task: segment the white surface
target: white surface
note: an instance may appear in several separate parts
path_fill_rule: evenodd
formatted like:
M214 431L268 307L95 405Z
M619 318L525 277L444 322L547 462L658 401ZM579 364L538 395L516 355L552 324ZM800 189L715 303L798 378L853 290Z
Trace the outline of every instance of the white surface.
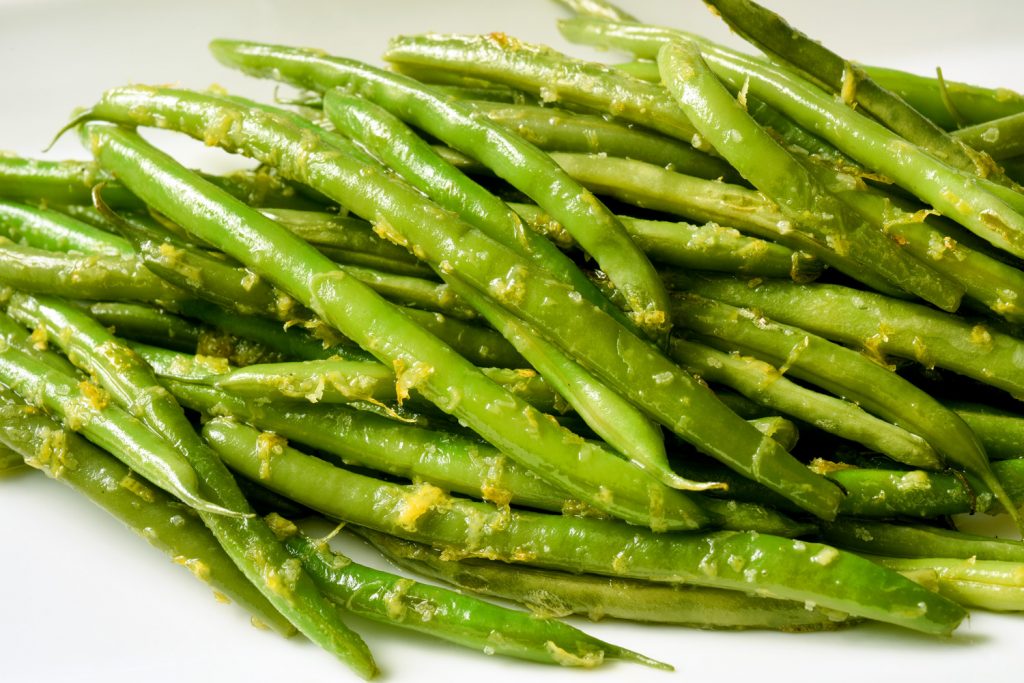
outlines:
M0 479L0 682L47 681L207 681L248 683L281 679L309 682L358 680L345 667L307 643L253 630L239 608L215 604L208 589L82 498L34 473ZM35 156L74 107L90 104L104 88L129 82L176 83L198 88L217 83L241 93L268 98L273 86L226 71L205 54L205 43L217 35L320 47L336 53L376 61L390 34L427 31L500 31L565 49L552 23L561 11L544 0L508 2L293 1L185 0L163 3L0 0L0 148ZM575 622L596 635L676 665L675 675L617 663L592 673L544 667L477 655L431 640L352 620L374 650L386 680L395 681L614 681L848 681L899 677L902 681L1003 680L1019 677L1019 648L1024 639L1024 618L977 613L949 640L928 638L878 625L829 634L716 633L628 624ZM993 0L817 2L792 0L770 3L800 27L850 57L929 72L940 63L947 78L1024 89L1019 31L1024 22L1024 4ZM685 27L720 39L728 36L698 1L622 3L646 20ZM222 168L239 162L176 140L171 143L184 160ZM48 156L85 158L70 135ZM594 54L574 47L574 54Z

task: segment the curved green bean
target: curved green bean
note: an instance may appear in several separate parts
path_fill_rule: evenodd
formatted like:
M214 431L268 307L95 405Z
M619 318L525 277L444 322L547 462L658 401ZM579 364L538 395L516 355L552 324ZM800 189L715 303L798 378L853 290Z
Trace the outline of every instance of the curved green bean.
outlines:
M701 586L657 583L508 565L502 562L477 559L464 561L445 559L444 554L427 546L359 527L353 530L399 567L453 585L460 590L507 599L524 604L537 615L556 617L581 614L595 621L608 617L641 622L676 624L705 629L773 629L791 632L829 630L841 627L853 621L843 614L816 608L808 610L807 605Z
M347 611L375 621L419 632L489 654L496 654L549 664L590 668L598 666L606 659L625 659L668 671L672 667L592 637L566 624L550 618L538 618L530 614L491 604L472 597L355 563L342 554L334 552L324 543L315 541L299 533L294 525L279 517L271 521L290 553L302 562L323 592Z
M578 572L760 592L778 598L801 601L930 633L949 633L963 617L964 610L901 577L853 555L821 544L742 532L659 534L611 521L503 510L484 504L453 499L433 487L402 487L341 470L285 447L272 458L264 485L333 517L412 540L448 549L451 557L483 557ZM240 425L220 421L212 429L209 422L204 434L226 461L249 478L259 477L260 464L255 449L260 434ZM320 484L316 488L302 485L313 477Z

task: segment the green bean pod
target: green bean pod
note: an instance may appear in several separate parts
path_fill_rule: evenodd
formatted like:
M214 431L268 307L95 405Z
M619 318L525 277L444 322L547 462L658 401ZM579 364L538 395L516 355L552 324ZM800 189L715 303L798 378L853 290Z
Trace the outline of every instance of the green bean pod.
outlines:
M1008 116L988 121L954 131L952 136L964 142L972 148L987 153L997 160L1011 158L1024 153L1024 112L1019 112Z
M133 253L131 245L122 238L95 228L56 211L34 207L10 201L0 200L0 234L16 242L39 249L63 252L100 253L108 255L124 255Z
M937 634L948 634L965 615L962 609L907 580L851 554L818 544L755 533L735 532L657 534L616 522L502 510L489 505L455 500L433 487L403 487L347 472L284 447L272 457L264 484L329 516L444 549L453 557L484 557L572 571L759 592L775 598L812 602L827 608ZM225 421L208 422L203 434L229 464L251 478L259 478L260 463L256 450L259 434L251 429ZM300 484L311 477L320 483L316 488Z
M91 317L112 330L118 336L140 342L160 345L180 351L195 351L201 332L200 328L191 322L160 308L138 304L119 302L86 302L81 305Z
M822 537L835 546L869 554L909 558L938 557L1024 563L1024 542L969 534L958 531L919 525L902 525L869 520L843 519L822 526Z
M303 535L289 522L279 518L271 524L285 537L285 546L309 571L323 591L347 611L369 619L397 627L419 632L489 654L508 656L542 663L591 668L598 666L606 659L624 659L667 670L672 668L631 651L601 641L557 620L540 618L455 592L354 563L347 557Z
M888 568L898 571L915 580L921 580L924 585L934 585L939 594L962 605L994 611L1024 611L1024 564L1017 562L1005 562L988 560L935 558L892 558L871 556L872 560Z
M772 629L790 632L830 630L842 627L853 621L842 614L817 608L809 609L803 604L744 594L740 592L691 585L663 584L509 565L501 562L480 559L463 561L445 559L444 554L428 546L404 540L357 526L354 531L399 567L452 585L460 590L511 600L525 605L537 615L558 617L579 614L596 621L607 617L642 622L673 624L705 629Z
M508 105L474 101L472 105L492 121L501 125L546 151L604 154L609 156L635 159L705 179L723 179L731 183L742 180L730 165L722 160L694 149L689 143L653 133L640 127L628 125L599 116L572 112L555 108L530 105Z
M754 358L720 351L688 340L674 338L671 343L671 355L682 365L704 380L728 386L755 402L800 419L820 429L861 444L911 466L932 469L941 468L941 461L931 446L921 437L866 412L855 403L810 390L789 380L774 366Z
M746 236L737 230L710 223L698 226L683 222L643 219L620 216L621 220L633 239L654 262L682 269L708 270L748 275L752 277L787 277L799 282L811 281L820 274L822 265L817 258L769 241ZM514 203L513 208L536 230L557 231L561 226L537 207Z
M699 137L693 126L659 85L646 82L601 64L575 59L549 48L528 43L503 34L475 35L427 35L393 37L383 58L397 67L428 67L486 79L491 82L504 84L538 96L543 102L579 105L659 132L705 150L710 149Z
M147 270L139 258L132 256L73 255L25 247L0 239L0 283L19 290L85 300L153 303L178 300L184 293Z
M235 515L239 513L208 501L200 490L195 472L181 454L143 427L140 422L123 410L107 403L107 399L99 388L87 381L78 381L9 346L0 352L0 380L28 402L43 407L59 416L67 428L81 433L98 446L116 453L120 459L152 483L184 501L195 509L221 515Z

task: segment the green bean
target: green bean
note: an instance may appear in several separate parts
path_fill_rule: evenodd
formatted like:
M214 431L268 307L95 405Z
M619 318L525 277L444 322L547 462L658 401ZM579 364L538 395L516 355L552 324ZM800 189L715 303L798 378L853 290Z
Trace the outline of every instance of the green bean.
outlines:
M677 313L691 331L725 340L727 346L753 350L755 355L769 360L789 373L854 402L892 423L924 438L941 457L964 468L982 480L1004 506L1019 527L1018 511L993 473L984 449L968 426L955 414L926 393L887 369L856 352L794 327L772 321L749 309L741 309L693 295L677 298Z
M881 565L900 572L914 580L921 580L924 585L934 585L939 594L962 605L995 611L1024 611L1024 564L1017 562L1004 562L969 559L925 558L913 559L878 557L870 557Z
M1024 562L1024 542L981 536L929 526L896 524L874 521L841 519L822 526L822 536L831 544L858 552L885 556L914 558L927 557L939 557L969 559L974 558L985 561Z
M952 133L953 137L962 141L973 149L987 153L997 160L1011 158L1024 153L1024 111L1008 116L959 129Z
M484 652L544 663L591 668L598 666L606 659L624 659L667 670L672 667L591 637L572 627L550 618L540 618L448 590L354 563L348 557L332 551L324 542L315 541L301 534L292 523L278 517L271 522L291 554L302 561L323 591L347 611L381 623L415 631Z
M0 200L0 233L15 242L40 249L64 252L101 253L109 255L123 255L132 253L132 247L127 241L115 235L99 230L56 211L32 207L14 202Z
M540 204L572 232L581 245L597 262L621 291L641 326L657 334L668 330L665 293L653 267L642 253L630 240L615 216L594 197L561 171L545 154L528 142L477 116L456 101L446 101L415 81L350 60L328 57L312 51L240 42L219 40L211 43L211 50L220 61L251 74L283 78L301 86L322 90L343 86L369 99L463 152L475 157Z
M945 368L1007 391L1016 396L1024 396L1024 382L1021 372L1024 361L1024 345L1014 337L987 326L938 312L921 305L889 299L880 295L835 285L813 284L794 288L784 281L776 280L749 283L709 277L693 278L688 288L692 292L737 306L757 309L774 320L796 326L834 341L863 349L870 355L880 359L889 354L915 360L928 367Z
M242 368L222 367L218 364L195 364L192 357L140 345L136 350L149 362L158 364L157 373L162 376L204 383L240 397L305 399L313 403L349 403L361 401L392 403L397 400L394 371L374 361L334 359L250 365ZM485 375L544 412L565 412L567 406L532 369L481 368Z
M131 470L116 459L73 433L64 430L51 420L28 406L12 403L14 395L0 389L0 442L8 444L18 458L84 495L181 565L189 569L195 577L210 585L216 594L226 596L251 613L254 624L263 624L286 636L294 635L295 629L245 577L202 523L188 508L159 490L151 488L138 479Z
M96 376L114 401L141 418L133 432L135 441L140 442L144 433L167 445L186 465L193 481L202 485L222 507L210 508L209 512L233 511L234 519L226 515L204 514L203 520L222 544L227 552L265 597L305 635L367 679L377 671L372 657L363 641L341 621L299 566L287 559L287 554L261 520L252 518L251 509L227 470L197 435L180 406L160 384L143 360L101 326L73 307L53 299L37 299L16 295L7 308L47 329L74 363ZM82 430L88 434L89 424Z
M266 218L205 183L131 133L107 125L89 124L83 127L92 148L118 178L163 213L221 247L228 253L312 307L321 317L394 368L404 390L414 386L437 406L465 421L482 436L568 493L612 514L621 515L639 523L660 526L662 514L669 526L694 528L703 522L699 509L683 495L646 477L610 452L577 438L486 378L475 367L353 278L341 271L311 247ZM134 92L150 103L145 116L156 112L158 101L194 100L198 106L190 112L178 108L175 121L202 120L204 115L221 116L229 104L207 105L203 96L148 89L120 90L122 96ZM340 181L345 159L334 150L329 151L331 162L326 167L312 162L308 139L301 147L306 169L321 169ZM302 137L298 130L282 126L275 130L275 156L285 159L281 144L291 135ZM380 181L378 174L357 174L344 181ZM257 145L267 133L248 136L247 144ZM106 97L102 106L116 114L112 99ZM240 107L234 110L260 118L259 112ZM422 223L424 214L415 210L417 223Z
M176 300L183 294L180 290L149 272L138 258L132 256L72 255L25 247L0 239L0 283L20 290L88 300L112 300L151 303Z
M595 621L608 617L643 622L674 624L707 629L773 629L792 632L829 630L841 627L850 621L845 615L816 608L810 610L803 604L701 586L653 583L621 578L611 578L508 565L501 562L482 560L457 561L446 559L443 553L427 546L359 527L353 530L400 568L451 584L460 590L512 600L525 605L537 615L560 617L579 613Z
M514 505L569 514L599 514L580 502L569 498L487 445L454 433L400 424L377 415L338 406L259 404L204 386L174 379L170 375L187 375L188 368L176 358L157 369L162 373L167 369L163 383L184 406L213 416L232 417L330 455L344 463L366 467L416 482L425 482L501 506ZM738 530L753 530L785 536L797 536L807 533L808 527L759 505L701 498L698 502L716 527ZM199 366L197 376L208 378L212 370Z
M657 131L705 150L709 149L696 135L695 129L674 104L663 88L601 64L574 59L549 48L527 43L503 34L479 35L430 35L400 36L392 39L383 57L396 67L427 67L485 79L513 87L538 96L542 102L581 105L598 112Z
M42 202L53 205L90 205L93 187L101 182L105 183L103 196L107 204L118 209L135 210L145 209L145 205L135 196L103 173L93 162L70 161L48 161L6 156L0 156L0 197L20 201ZM300 209L314 209L320 206L296 195L295 189L269 173L257 170L237 172L227 176L204 174L206 178L250 205Z
M671 343L671 356L689 370L705 380L730 387L755 402L800 419L820 429L854 441L909 465L937 470L942 464L932 447L922 437L871 415L854 403L823 394L803 387L789 380L774 366L750 357L722 352L701 344L676 338Z
M932 633L948 633L963 618L963 610L902 578L853 555L818 544L744 532L657 534L616 522L495 509L487 504L456 500L431 487L401 487L335 468L285 447L273 455L265 485L327 515L384 532L449 550L450 557L483 557L578 572L760 592L776 598L813 602L824 607ZM227 462L250 478L259 477L259 459L254 450L259 434L242 426L221 421L207 424L203 434ZM320 482L316 488L302 484L311 480Z
M368 149L442 206L454 211L500 243L533 261L603 310L613 314L618 311L570 260L539 234L525 229L519 216L496 197L438 157L429 146L399 120L377 106L357 98L340 96L332 92L325 96L325 111L341 130L364 144ZM446 274L442 267L440 276L464 299L485 317L555 388L589 426L611 446L673 488L700 489L705 486L679 478L669 469L661 430L635 407L596 379L536 332L453 274Z
M857 467L815 459L812 467L842 486L847 494L840 506L840 514L872 518L904 517L926 519L977 512L998 512L999 508L991 491L980 481L968 476L935 473L922 470L893 470ZM747 480L737 477L720 466L679 459L675 463L677 469L689 478L721 480L728 484L730 496L742 501L753 501L770 505L781 510L793 510L792 503ZM1024 460L1006 460L992 463L993 470L1014 503L1024 504Z
M530 105L506 105L473 101L472 105L490 120L508 129L546 151L585 153L602 153L610 156L636 159L705 179L724 179L730 182L742 181L729 165L721 160L694 149L690 144L598 116L571 112L555 108Z
M796 281L809 281L815 279L821 271L822 264L813 256L771 242L745 236L735 229L723 227L713 223L697 226L688 223L634 218L620 215L620 220L632 238L654 262L682 268L727 272L766 277L790 277ZM573 246L570 235L568 243L562 237L561 226L537 206L524 204L511 204L512 208L524 218L530 227L553 239L555 234L561 247L566 248Z
M200 329L194 324L163 309L139 304L116 302L96 302L81 304L90 316L105 326L112 329L117 336L141 342L158 344L181 351L195 351L200 335Z
M847 104L856 104L892 131L956 169L982 177L1007 182L991 159L970 148L961 137L952 137L896 95L878 84L862 69L795 29L778 15L750 0L706 0L707 4L736 32L766 53L795 68L798 73L829 92L839 94Z
M668 89L696 127L741 173L779 207L786 219L814 235L841 254L849 254L864 269L872 271L889 282L946 310L957 310L962 288L907 254L891 239L838 197L808 169L766 133L743 109L705 65L696 46L689 43L668 43L659 53L658 63Z
M107 179L93 162L36 160L11 156L0 156L0 197L21 201L41 202L55 205L78 204L91 204L91 191L96 184ZM120 186L108 187L106 192L107 202L114 206L137 209L144 208L140 200Z
M27 329L14 320L4 312L0 311L0 348L11 347L29 355L34 359L67 376L78 376L78 369L61 355L49 352L47 340L48 336L44 330L34 330L30 333ZM4 307L13 292L5 292L3 298Z

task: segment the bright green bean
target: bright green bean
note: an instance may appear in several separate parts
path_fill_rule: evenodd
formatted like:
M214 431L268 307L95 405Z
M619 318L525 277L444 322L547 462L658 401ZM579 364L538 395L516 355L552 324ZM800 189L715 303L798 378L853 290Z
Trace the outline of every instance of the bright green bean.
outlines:
M757 590L777 598L797 600L930 633L949 633L963 617L964 610L895 574L848 553L815 543L741 532L658 534L611 521L503 510L485 504L455 500L428 486L403 487L344 471L284 447L271 458L265 485L335 518L450 550L451 557L484 557L572 571L724 588L746 592ZM205 436L229 464L252 478L259 478L260 464L255 448L260 434L243 426L221 421L206 424ZM311 479L320 482L316 488L301 484Z
M315 541L299 533L294 525L279 517L272 523L292 555L301 560L323 591L348 612L400 628L416 631L486 653L519 658L543 663L592 668L601 665L605 659L624 659L667 670L673 668L630 651L601 641L557 620L537 617L448 590L354 563L344 555L332 551L325 543Z
M808 610L806 605L700 586L657 583L577 574L518 566L487 560L458 561L445 559L443 553L424 545L403 540L364 528L355 528L356 532L399 567L451 584L461 590L521 602L537 615L556 617L581 614L595 621L608 617L643 622L675 624L707 629L774 629L793 632L829 630L841 627L850 621L845 615L817 608Z

